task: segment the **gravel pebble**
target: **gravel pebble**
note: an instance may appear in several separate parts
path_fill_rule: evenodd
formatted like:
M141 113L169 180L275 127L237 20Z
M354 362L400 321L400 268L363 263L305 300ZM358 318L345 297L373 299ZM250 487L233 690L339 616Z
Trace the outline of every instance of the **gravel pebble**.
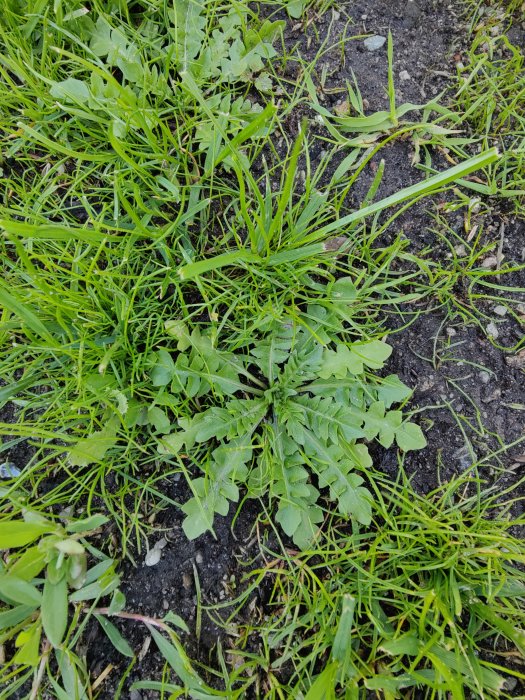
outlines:
M494 311L498 316L502 316L502 317L506 315L508 310L506 306L500 305L498 305L494 307Z
M14 463L10 462L5 462L0 465L0 479L8 479L15 478L20 476L21 472Z
M496 325L492 322L490 322L486 327L486 331L488 335L492 336L496 340L499 336L499 332Z
M382 48L386 41L386 37L378 35L375 35L368 38L363 42L368 51L374 51Z
M485 371L481 371L479 375L480 379L483 384L488 384L490 380L490 375L489 373Z
M494 268L497 266L498 262L497 258L494 256L488 256L488 257L484 259L482 263L482 267L487 269Z
M154 566L158 564L161 558L161 550L155 547L149 551L146 555L144 561L145 565L149 567Z

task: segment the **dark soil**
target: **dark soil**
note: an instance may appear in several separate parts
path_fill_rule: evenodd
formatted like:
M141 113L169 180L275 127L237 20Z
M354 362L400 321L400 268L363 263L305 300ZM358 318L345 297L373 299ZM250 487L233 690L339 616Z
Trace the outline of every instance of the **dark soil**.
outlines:
M254 526L259 510L256 502L248 502L241 511L234 528L231 517L215 517L215 538L209 533L195 542L188 541L180 526L184 515L174 507L164 511L158 519L159 533L149 539L150 549L163 537L168 543L163 547L160 562L153 566L147 566L145 553L138 557L137 566L125 561L121 570L123 582L120 589L126 596L126 610L149 617L162 618L170 611L181 617L190 628L190 634L179 633L189 656L211 666L216 666L216 651L219 642L228 659L228 650L233 647L233 639L204 612L201 620L197 620L197 605L210 606L234 599L245 587L244 576L251 568L262 564ZM116 623L137 654L143 654L143 658L130 674L126 688L138 680L157 679L164 662L149 634L146 625L135 622L117 621ZM108 640L101 637L99 627L94 622L84 640L89 665L95 678L111 663L117 667L104 686L103 698L113 698L125 664ZM190 493L180 494L187 489L181 484L173 484L170 495L183 500L191 497ZM252 610L263 603L264 591L259 589L250 599ZM141 692L141 698L157 697L156 693ZM227 606L218 613L225 618L230 610ZM207 678L211 685L215 685L213 678Z
M418 418L426 431L428 448L407 458L405 464L418 489L426 493L438 484L501 446L523 438L525 391L523 370L508 364L508 354L494 346L479 327L445 321L444 309L422 306L406 309L407 321L416 310L420 315L408 329L389 336L394 349L388 372L396 372L415 392L410 407L423 409ZM354 75L370 110L383 109L389 105L386 95L387 67L386 45L375 51L366 50L364 37L350 41L351 36L393 32L395 52L395 77L399 102L423 103L445 90L466 39L466 30L459 18L460 3L445 0L363 0L340 3L320 17L312 11L307 24L288 19L284 42L290 51L294 46L305 61L313 61L329 31L327 47L346 36L343 53L339 45L323 54L318 62L315 81L320 101L330 108L343 98L344 83ZM158 564L146 567L143 554L136 556L136 567L124 562L122 572L127 611L160 618L170 611L184 618L192 633L182 636L191 656L205 664L216 665L215 653L219 640L227 651L232 641L204 612L198 636L196 632L198 598L205 606L236 597L245 570L259 551L252 538L258 503L246 504L233 528L231 518L217 518L215 539L210 535L189 543L181 529L182 514L174 509L165 510L158 519L159 533L150 538L150 547L163 536L167 541ZM124 697L136 699L151 697L145 690L131 695L128 686L134 681L160 677L163 662L153 643L147 648L149 635L146 626L122 622L119 626L136 652L144 652L128 678ZM413 209L396 223L396 234L401 227L414 253L430 246L434 255L446 257L450 250L435 238L435 222L427 210L432 206L427 203ZM94 625L84 639L94 679L111 663L116 667L103 685L100 699L113 699L120 676L126 665ZM380 154L387 161L379 198L421 179L421 172L411 164L412 148L409 142L396 142ZM487 241L500 242L501 223L505 224L504 259L521 261L525 224L497 212L483 220ZM511 482L525 465L517 459L525 450L522 444L486 463L483 473L493 479L504 469L518 464L505 478ZM517 344L524 327L509 316L497 319L501 333L497 341L508 347ZM22 467L30 456L30 450L19 443L1 457ZM393 475L397 468L396 455L387 452L376 455L382 468ZM363 178L353 196L361 203L373 176L373 168ZM182 484L173 483L171 496L178 501L185 501ZM449 225L461 232L464 220L454 214L449 219ZM483 308L489 319L494 318L493 307ZM11 421L14 415L3 413L0 420ZM263 592L254 604L264 604Z

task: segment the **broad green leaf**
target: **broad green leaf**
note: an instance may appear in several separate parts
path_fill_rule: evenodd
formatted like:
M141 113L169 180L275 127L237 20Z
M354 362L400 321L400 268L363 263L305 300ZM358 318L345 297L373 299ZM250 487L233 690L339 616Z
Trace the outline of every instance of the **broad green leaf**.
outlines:
M364 432L361 426L363 419L348 407L334 399L317 396L310 398L300 396L290 399L290 406L302 408L302 412L294 412L295 419L310 430L312 434L319 436L326 443L338 443L341 437L349 441L364 437ZM295 436L296 441L302 444L304 443L304 433Z
M44 568L46 561L46 553L40 550L38 546L34 546L25 551L20 557L9 566L8 575L13 576L26 581L30 581L38 575Z
M183 647L174 633L171 634L169 640L164 637L161 633L149 624L148 628L162 655L184 684L191 697L197 700L215 700L218 696L227 697L227 694L207 687L203 681L192 666L185 652Z
M84 585L87 571L87 556L85 552L83 553L70 556L67 561L67 571L66 576L68 584L73 589L78 590Z
M167 320L164 324L166 332L169 336L174 338L178 341L177 345L177 349L182 352L188 349L191 345L190 333L187 325L184 321L178 320Z
M100 624L105 633L116 650L121 654L128 657L133 658L135 655L129 644L122 636L118 629L105 617L101 615L95 614L95 617Z
M108 517L101 514L95 514L87 518L70 522L66 526L67 531L71 533L83 533L97 529L101 527L109 521Z
M398 697L399 690L405 686L405 679L402 677L397 677L387 672L381 672L370 678L365 679L365 686L368 690L383 691L380 697ZM459 698L464 696L455 695L451 696Z
M199 537L208 531L212 530L215 513L213 509L211 509L206 501L205 480L201 478L193 480L192 485L195 495L180 508L186 516L182 524L183 529L186 536L189 540L193 540Z
M0 576L0 597L5 597L17 603L30 606L40 606L42 601L42 596L39 590L33 585L27 581L10 574L4 574Z
M46 576L48 580L52 583L57 583L65 577L67 573L67 558L60 556L56 556L50 560L47 566L46 572Z
M69 461L72 466L79 466L83 467L95 462L101 462L105 456L108 450L115 446L117 439L117 435L118 419L115 418L110 420L102 430L94 433L83 439L79 440L69 453Z
M174 625L183 631L187 634L190 634L190 630L185 622L180 616L170 611L163 617L163 622L170 623Z
M193 420L193 426L196 426L195 438L196 442L205 442L213 438L220 439L225 438L232 439L252 432L264 417L267 411L267 405L263 399L239 399L228 402L225 408L212 408L205 412L196 416Z
M38 606L19 605L10 609L0 612L0 631L2 631L14 627L31 616L37 608Z
M335 700L336 696L336 681L339 665L337 662L333 662L326 667L317 677L313 684L306 695L304 700Z
M150 377L154 387L160 387L168 385L170 383L175 372L175 364L169 352L163 349L161 349L156 352L156 358L155 363L150 371Z
M332 300L339 303L352 303L357 297L357 291L355 285L350 277L342 277L335 281L330 290Z
M407 633L397 638L387 640L381 643L379 649L385 652L391 656L415 656L419 653L421 646L421 642L415 634L411 633Z
M286 5L286 9L289 16L295 19L300 19L304 11L307 4L307 0L287 0Z
M379 369L383 367L384 363L390 356L392 352L392 347L378 340L372 341L351 343L350 348L353 354L361 358L364 365L372 369Z
M193 480L192 487L195 496L182 506L182 510L187 516L183 522L183 528L189 539L193 539L212 529L215 512L224 516L228 513L230 501L237 501L239 497L238 482L242 483L246 481L248 470L246 464L251 459L250 433L239 439L215 449L212 454L212 458L206 468L206 477Z
M120 590L116 590L113 594L109 607L109 615L120 612L125 608L126 602L126 598L124 594Z
M348 668L353 665L351 661L351 657L353 652L352 641L352 630L354 622L354 614L356 602L355 598L349 594L343 594L342 599L341 614L332 647L332 658L339 663L338 673L340 682L344 680Z
M101 57L107 56L113 50L113 44L111 34L111 25L101 16L99 16L95 27L91 34L90 47L94 54Z
M372 369L380 369L391 354L392 348L386 344L380 341L353 342L349 347L342 344L338 345L335 351L325 347L323 354L323 365L319 373L320 377L326 379L332 376L339 378L345 378L348 373L355 375L362 374L366 366Z
M99 562L88 570L86 576L86 585L94 582L100 579L104 576L109 576L116 575L112 569L114 565L114 560L107 558Z
M335 444L327 447L318 436L307 430L305 437L305 449L311 460L312 467L318 475L320 487L330 487L330 496L333 501L337 501L341 513L352 517L366 526L371 522L371 493L362 486L364 480L359 476L351 471L354 465L340 446Z
M105 576L84 586L84 587L70 594L69 598L71 602L81 602L89 600L94 600L105 595L108 595L118 588L120 581L119 577L115 574L111 575Z
M71 77L60 82L56 82L50 87L50 95L58 100L76 103L87 103L91 95L89 86L83 81Z
M272 94L274 90L274 86L270 74L266 72L262 72L255 81L255 86L259 91L263 93Z
M371 440L377 437L378 440L383 447L388 448L392 445L397 434L397 431L401 429L403 417L401 411L391 411L385 412L385 406L382 401L378 401L371 404L368 410L364 415L364 430L366 439Z
M302 548L306 548L318 532L317 524L323 521L323 511L316 504L320 493L308 482L309 474L305 468L303 460L297 451L297 446L281 432L273 436L273 454L271 458L275 481L272 489L273 493L279 497L279 507L276 516L276 521L280 523L286 533L293 538L295 543Z
M297 504L287 504L281 503L281 504L276 515L276 520L281 526L285 533L289 536L293 536L301 524L302 520L302 510Z
M158 439L158 445L157 449L160 454L177 455L182 449L187 439L191 445L195 443L195 438L196 426L190 434L184 430L165 435Z
M82 662L74 652L66 648L64 649L55 649L55 656L57 660L63 686L63 690L56 682L52 683L53 689L56 694L58 700L88 700L88 694L86 686L85 671ZM51 676L50 681L55 681Z
M361 443L351 443L346 446L345 451L353 462L355 464L363 469L367 469L372 466L373 462L366 445Z
M40 622L35 622L30 627L23 630L19 633L15 641L15 646L19 649L12 660L13 664L27 665L35 667L39 664L41 658L40 649L41 627Z
M397 375L392 374L379 379L377 389L378 400L383 402L387 410L392 404L401 402L412 394L412 390L401 381Z
M150 406L147 413L148 422L159 432L166 433L170 428L170 420L168 416L164 410L157 406Z
M86 552L82 544L76 540L69 538L57 541L53 547L59 551L70 556L78 555L82 555Z
M353 354L347 346L340 344L335 351L328 348L325 349L323 355L323 365L318 375L325 380L333 376L337 379L342 379L346 377L348 373L356 375L362 373L364 369L363 362L358 356Z
M52 532L58 528L52 523L25 522L20 520L14 521L6 521L0 522L0 549L10 549L24 546L32 542L46 533Z
M174 28L171 32L175 40L175 59L180 67L180 71L186 71L191 70L193 61L200 52L205 36L205 30L207 22L203 13L204 7L202 3L194 0L178 0L172 4L173 9L171 13Z
M404 451L416 450L423 449L428 444L419 425L405 421L396 430L395 435L398 446Z
M44 584L41 611L41 615L44 632L51 644L55 647L59 647L63 639L67 627L68 617L68 599L67 582L65 577L55 583L51 583L47 578Z

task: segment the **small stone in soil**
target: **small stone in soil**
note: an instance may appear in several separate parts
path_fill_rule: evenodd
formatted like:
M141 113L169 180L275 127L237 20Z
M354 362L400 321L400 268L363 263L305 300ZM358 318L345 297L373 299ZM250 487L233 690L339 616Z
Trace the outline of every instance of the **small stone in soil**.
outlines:
M20 476L21 472L14 463L10 462L5 462L0 465L0 479L11 479Z
M407 81L411 79L411 77L408 71L404 70L400 72L399 77L401 81Z
M144 562L146 566L150 567L154 566L158 564L161 558L161 550L155 547L146 554Z
M483 268L489 268L487 269L493 268L497 266L498 262L497 258L494 256L489 256L483 260L482 265Z
M488 384L490 380L490 375L489 373L485 371L481 371L479 375L480 379L483 384Z
M368 51L375 51L383 47L386 41L386 37L378 35L373 36L368 38L363 42Z
M494 313L495 313L499 316L504 316L506 315L508 310L506 306L500 305L498 305L494 307Z
M486 330L487 334L491 336L496 340L499 336L499 332L496 326L493 322L491 322L486 326Z

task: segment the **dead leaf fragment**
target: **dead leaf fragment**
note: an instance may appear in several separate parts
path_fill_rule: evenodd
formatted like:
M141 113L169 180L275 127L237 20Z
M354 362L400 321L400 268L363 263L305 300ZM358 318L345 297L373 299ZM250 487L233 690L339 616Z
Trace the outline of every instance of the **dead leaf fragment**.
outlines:
M508 366L517 369L525 369L525 349L520 351L520 352L513 356L507 357L505 359Z
M349 116L351 109L349 102L345 100L335 105L334 110L337 116L342 117Z

